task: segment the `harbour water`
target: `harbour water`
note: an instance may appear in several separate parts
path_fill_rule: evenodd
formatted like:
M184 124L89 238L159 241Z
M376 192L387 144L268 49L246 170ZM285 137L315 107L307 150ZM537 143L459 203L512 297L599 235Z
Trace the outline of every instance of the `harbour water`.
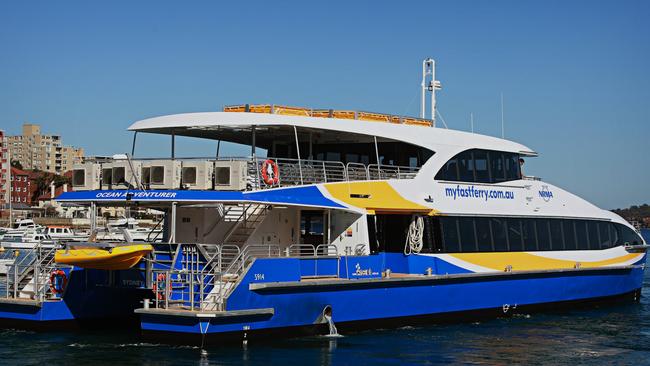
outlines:
M89 332L36 332L13 330L0 330L0 364L18 365L55 364L174 365L224 365L255 364L274 365L303 364L362 364L385 365L412 364L591 364L630 364L641 365L650 363L650 272L646 272L641 303L599 307L594 309L570 309L549 313L520 315L510 318L497 319L465 324L437 325L368 331L334 337L316 337L282 340L244 346L210 347L204 355L195 347L163 345L143 342L131 332L121 332L117 330ZM650 239L650 232L644 231L645 240Z

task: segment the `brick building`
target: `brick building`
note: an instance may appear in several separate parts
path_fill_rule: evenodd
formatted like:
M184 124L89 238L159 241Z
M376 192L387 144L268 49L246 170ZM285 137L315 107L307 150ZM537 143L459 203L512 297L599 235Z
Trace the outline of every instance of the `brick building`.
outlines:
M11 167L11 197L12 203L21 203L27 205L31 205L31 198L33 193L32 184L29 172Z

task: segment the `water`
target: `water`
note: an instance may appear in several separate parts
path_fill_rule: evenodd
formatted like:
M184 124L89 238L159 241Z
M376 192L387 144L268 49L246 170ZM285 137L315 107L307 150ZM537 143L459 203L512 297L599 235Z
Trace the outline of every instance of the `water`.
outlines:
M451 325L436 325L345 334L341 337L316 337L282 340L269 343L250 343L246 346L208 347L203 355L199 347L163 345L143 342L137 336L118 332L44 333L10 330L0 331L0 364L22 365L53 364L99 365L103 364L126 365L280 365L307 364L335 365L346 364L400 365L405 364L510 364L547 365L551 364L588 365L615 364L650 365L650 270L644 283L644 295L639 303L602 307L588 310L574 309L551 313L523 315L474 323Z

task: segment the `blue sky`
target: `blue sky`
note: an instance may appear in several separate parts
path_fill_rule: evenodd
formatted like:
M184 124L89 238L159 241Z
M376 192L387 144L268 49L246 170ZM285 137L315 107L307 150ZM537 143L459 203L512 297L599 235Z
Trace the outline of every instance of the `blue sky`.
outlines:
M417 116L421 60L426 57L435 57L442 86L437 105L451 129L469 130L469 113L474 112L476 132L500 136L500 93L504 93L506 137L525 144L539 152L541 157L527 160L526 170L608 209L650 202L650 161L648 155L650 131L650 1L454 1L390 2L368 1L289 2L164 2L160 1L64 2L7 2L0 2L0 128L16 135L24 121L41 124L45 132L63 135L64 143L84 147L88 154L111 154L130 150L131 136L125 129L136 120L163 114L219 110L224 104L269 103L329 108L347 108ZM149 137L140 139L138 154L167 155L167 139ZM178 143L179 155L210 155L215 150L213 144L184 141Z

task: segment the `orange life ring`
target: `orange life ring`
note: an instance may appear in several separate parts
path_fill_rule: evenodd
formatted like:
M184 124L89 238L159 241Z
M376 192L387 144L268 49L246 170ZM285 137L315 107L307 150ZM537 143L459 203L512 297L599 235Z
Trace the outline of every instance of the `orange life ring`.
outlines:
M156 296L158 300L163 300L165 299L166 279L166 275L163 273L159 273L156 278L157 278L157 282L161 282L162 286L161 286L163 290L159 292L156 284L155 282L152 286L152 290Z
M55 270L51 273L50 278L50 284L49 284L51 292L55 294L59 294L63 292L67 285L67 277L65 271L58 269L60 270Z
M278 165L273 159L268 159L263 162L261 169L262 178L265 184L270 185L277 185L279 182L279 170Z

